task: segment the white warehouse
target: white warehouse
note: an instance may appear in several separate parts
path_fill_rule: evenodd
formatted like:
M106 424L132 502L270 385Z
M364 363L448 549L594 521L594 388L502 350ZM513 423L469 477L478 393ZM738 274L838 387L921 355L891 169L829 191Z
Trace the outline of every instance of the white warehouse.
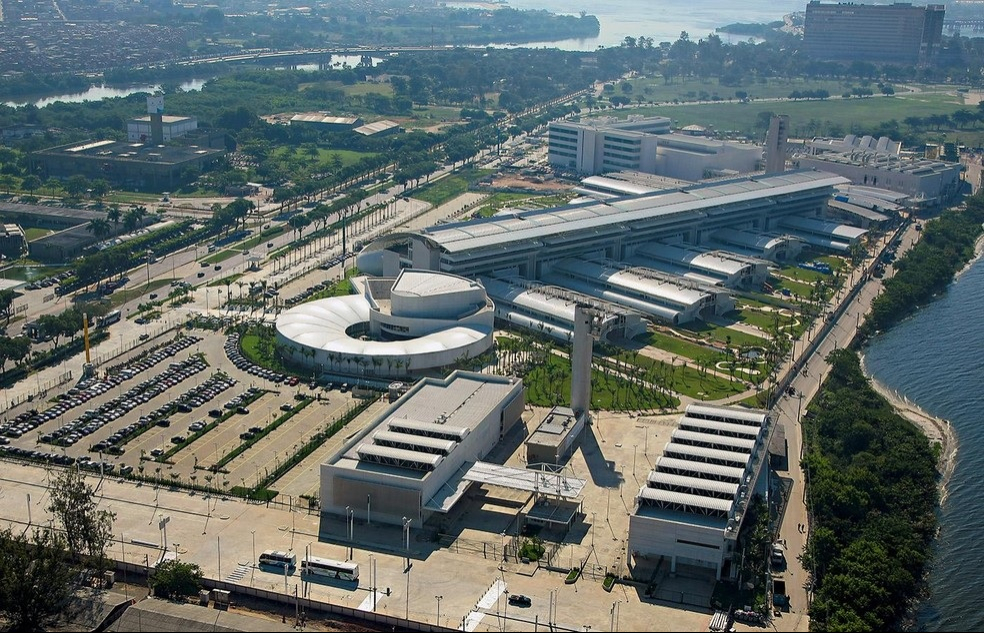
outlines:
M409 518L418 528L434 513L447 513L473 483L462 478L462 472L478 463L520 419L525 405L522 381L515 378L456 371L444 379L426 378L419 381L403 396L378 415L374 421L351 438L321 466L320 502L322 512L345 517L348 508L361 521L398 524Z
M658 559L664 556L669 559L671 572L676 572L678 563L714 569L719 580L727 561L731 559L748 503L758 489L765 489L767 482L758 481L764 463L770 420L768 412L749 409L690 404L682 419L638 494L635 511L630 517L628 546L634 558Z

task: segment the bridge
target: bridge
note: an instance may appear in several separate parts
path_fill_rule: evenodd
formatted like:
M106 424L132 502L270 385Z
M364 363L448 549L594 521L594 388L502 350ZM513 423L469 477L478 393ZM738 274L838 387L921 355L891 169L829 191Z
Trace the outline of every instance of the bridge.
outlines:
M308 61L315 61L326 68L331 56L359 56L366 58L390 55L405 52L417 52L441 50L453 50L451 46L430 46L378 47L355 46L349 47L283 50L255 49L233 54L193 57L170 63L169 65L184 66L194 66L227 63L278 62L293 64Z

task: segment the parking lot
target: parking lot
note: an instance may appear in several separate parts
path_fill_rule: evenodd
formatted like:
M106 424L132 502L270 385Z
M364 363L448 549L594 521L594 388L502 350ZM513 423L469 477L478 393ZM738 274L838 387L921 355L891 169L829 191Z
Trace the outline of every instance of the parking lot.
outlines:
M238 340L214 331L195 332L190 335L142 344L110 366L43 403L28 403L0 425L0 452L10 457L77 466L96 472L130 474L198 485L252 485L273 471L324 426L344 413L353 401L351 394L311 386L294 378L254 366L238 354ZM321 449L283 476L305 488L303 494L317 495L317 464L311 462L327 454ZM296 407L298 412L223 467L220 472L208 472L215 463ZM307 407L300 407L305 397L314 399ZM297 468L309 474L291 474Z

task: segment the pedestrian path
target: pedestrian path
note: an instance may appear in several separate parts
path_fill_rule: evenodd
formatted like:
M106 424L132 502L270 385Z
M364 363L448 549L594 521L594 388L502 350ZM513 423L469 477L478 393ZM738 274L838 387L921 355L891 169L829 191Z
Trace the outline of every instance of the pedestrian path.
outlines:
M225 579L226 581L231 582L238 582L242 580L246 576L250 569L248 565L239 564Z
M464 627L464 631L468 632L472 632L476 630L486 614L484 610L492 608L498 601L502 595L506 590L506 585L501 579L497 579L490 587L476 605L475 610L469 612L465 618Z

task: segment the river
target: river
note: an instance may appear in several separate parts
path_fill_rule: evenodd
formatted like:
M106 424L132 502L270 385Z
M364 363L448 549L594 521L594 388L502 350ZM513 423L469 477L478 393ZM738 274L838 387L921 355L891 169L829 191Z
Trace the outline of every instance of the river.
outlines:
M981 413L984 409L984 321L979 317L984 311L984 261L978 260L959 276L944 295L889 331L876 337L864 353L864 366L877 380L933 415L951 421L959 447L941 511L941 529L928 578L929 597L918 608L914 631L984 631L984 609L979 608L980 573L984 566L984 549L978 544L977 525L984 510L984 488L976 480L984 465L984 426L981 422Z

